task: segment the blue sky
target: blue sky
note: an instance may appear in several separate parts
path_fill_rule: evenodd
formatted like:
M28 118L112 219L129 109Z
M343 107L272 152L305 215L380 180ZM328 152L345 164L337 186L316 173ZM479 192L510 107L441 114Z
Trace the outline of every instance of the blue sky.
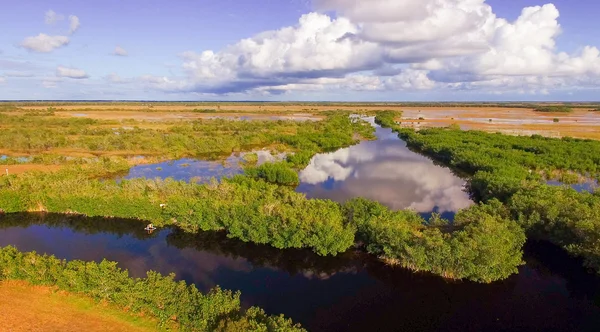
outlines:
M385 100L395 101L410 100L597 100L600 84L600 23L594 15L600 11L600 2L589 0L557 0L553 2L534 0L372 0L368 1L340 0L181 0L177 1L139 0L71 1L37 0L6 3L0 14L0 71L0 100L24 99L225 100L342 100L356 101Z

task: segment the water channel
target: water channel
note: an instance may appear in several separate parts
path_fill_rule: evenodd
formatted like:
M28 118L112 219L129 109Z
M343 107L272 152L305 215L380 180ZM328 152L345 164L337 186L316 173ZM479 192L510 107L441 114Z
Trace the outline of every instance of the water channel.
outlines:
M579 260L571 258L555 246L541 242L529 242L525 248L525 266L507 280L486 285L467 282L450 282L439 277L386 266L373 257L353 250L336 257L321 257L304 250L279 250L228 239L221 233L186 234L176 229L162 229L149 234L143 230L144 224L138 221L46 214L25 214L0 214L0 246L15 245L19 250L53 254L60 258L100 261L105 258L117 262L135 277L142 277L150 269L166 274L171 273L205 291L219 284L222 288L242 291L243 306L258 305L271 314L283 313L311 331L516 331L522 330L551 331L597 331L600 326L600 278L586 271ZM407 149L404 143L387 129L377 128L377 141L365 142L333 153L318 155L300 175L302 182L297 190L311 197L327 198L341 201L358 196L375 199L394 209L411 208L425 215L436 211L450 218L459 209L472 204L462 187L465 182L450 171ZM212 175L202 162L188 161L169 165L147 167L137 175L147 177L165 177L172 173L167 166L173 166L177 178L184 180ZM218 170L227 177L227 167Z

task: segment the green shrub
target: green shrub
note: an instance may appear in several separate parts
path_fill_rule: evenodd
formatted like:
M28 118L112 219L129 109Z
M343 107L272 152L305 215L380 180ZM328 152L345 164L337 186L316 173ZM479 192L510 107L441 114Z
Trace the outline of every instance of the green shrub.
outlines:
M146 278L130 278L127 271L117 267L117 263L104 260L99 263L74 260L69 262L45 255L39 255L34 252L22 253L12 246L0 248L0 280L24 280L34 285L55 286L62 290L87 295L98 301L106 301L134 313L141 313L157 318L159 326L164 327L173 322L177 324L181 330L196 331L207 331L224 330L231 326L241 326L263 331L303 331L303 329L282 316L268 316L260 308L252 307L245 311L241 309L240 292L235 293L216 287L204 295L193 285L188 285L182 281L177 282L174 275L164 276L152 271L148 272Z
M260 166L256 167L250 167L245 169L245 174L250 177L264 180L270 183L278 184L282 185L295 186L299 184L299 178L297 173L285 162L279 162L277 163L265 163Z

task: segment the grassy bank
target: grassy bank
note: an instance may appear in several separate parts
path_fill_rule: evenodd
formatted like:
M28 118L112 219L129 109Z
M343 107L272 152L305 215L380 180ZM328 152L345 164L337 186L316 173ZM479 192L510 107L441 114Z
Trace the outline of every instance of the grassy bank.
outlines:
M303 329L281 316L268 316L261 309L254 307L245 310L241 310L240 294L215 288L206 294L202 294L192 285L188 285L184 282L176 282L173 275L165 276L149 271L146 278L130 278L127 271L119 269L114 262L104 261L100 263L86 262L76 260L67 262L54 257L33 253L21 253L11 246L0 248L0 280L22 280L34 285L54 287L66 291L87 296L97 301L105 302L132 313L139 313L156 319L158 328L165 328L174 323L180 330L205 331L226 331L247 330L278 331L302 331Z
M54 287L42 286L35 286L25 282L11 281L0 282L0 309L4 313L0 317L0 324L6 331L33 331L37 330L56 331L88 331L93 332L116 331L129 331L138 332L164 330L156 327L156 321L148 317L128 313L123 310L107 304L100 304L85 296L77 295L58 290Z

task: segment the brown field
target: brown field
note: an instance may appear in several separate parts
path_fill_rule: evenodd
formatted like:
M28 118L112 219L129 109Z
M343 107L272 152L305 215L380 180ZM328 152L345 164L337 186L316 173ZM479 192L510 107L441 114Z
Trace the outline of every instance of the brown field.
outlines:
M91 299L81 296L55 290L49 287L33 286L23 282L11 281L0 282L0 330L13 332L28 331L85 331L89 332L100 331L113 332L130 331L155 331L156 324L150 319L130 314L118 309L105 305L96 303Z
M407 127L417 128L436 127L445 127L457 123L463 130L481 130L491 132L501 132L506 134L525 135L537 134L550 137L563 137L567 136L581 138L600 139L600 114L596 112L590 112L586 110L576 110L571 113L541 113L528 109L502 109L494 108L477 110L473 109L464 110L454 109L404 109L402 119L397 119ZM555 118L559 120L558 124L554 122Z
M263 103L136 103L77 103L69 104L33 103L20 106L21 111L4 113L8 114L18 114L24 111L46 111L50 106L54 108L56 117L83 117L104 120L121 121L131 119L142 121L137 126L160 129L160 122L171 122L212 118L218 116L233 118L242 116L258 120L268 120L272 117L283 117L296 118L311 117L317 119L324 117L319 112L336 110L353 111L358 113L385 109L403 111L402 122L406 127L422 128L458 124L463 130L478 130L527 135L538 134L551 137L569 137L600 139L600 112L591 112L585 108L577 108L573 113L543 113L535 112L530 108L491 107L470 105L458 106L412 106L408 107L397 104L359 104ZM218 110L218 113L200 113L193 110ZM554 123L553 118L558 118L560 122Z
M6 175L8 170L8 174L21 174L27 172L35 171L50 172L59 170L63 166L59 165L52 165L30 164L19 164L17 165L0 165L0 176Z

